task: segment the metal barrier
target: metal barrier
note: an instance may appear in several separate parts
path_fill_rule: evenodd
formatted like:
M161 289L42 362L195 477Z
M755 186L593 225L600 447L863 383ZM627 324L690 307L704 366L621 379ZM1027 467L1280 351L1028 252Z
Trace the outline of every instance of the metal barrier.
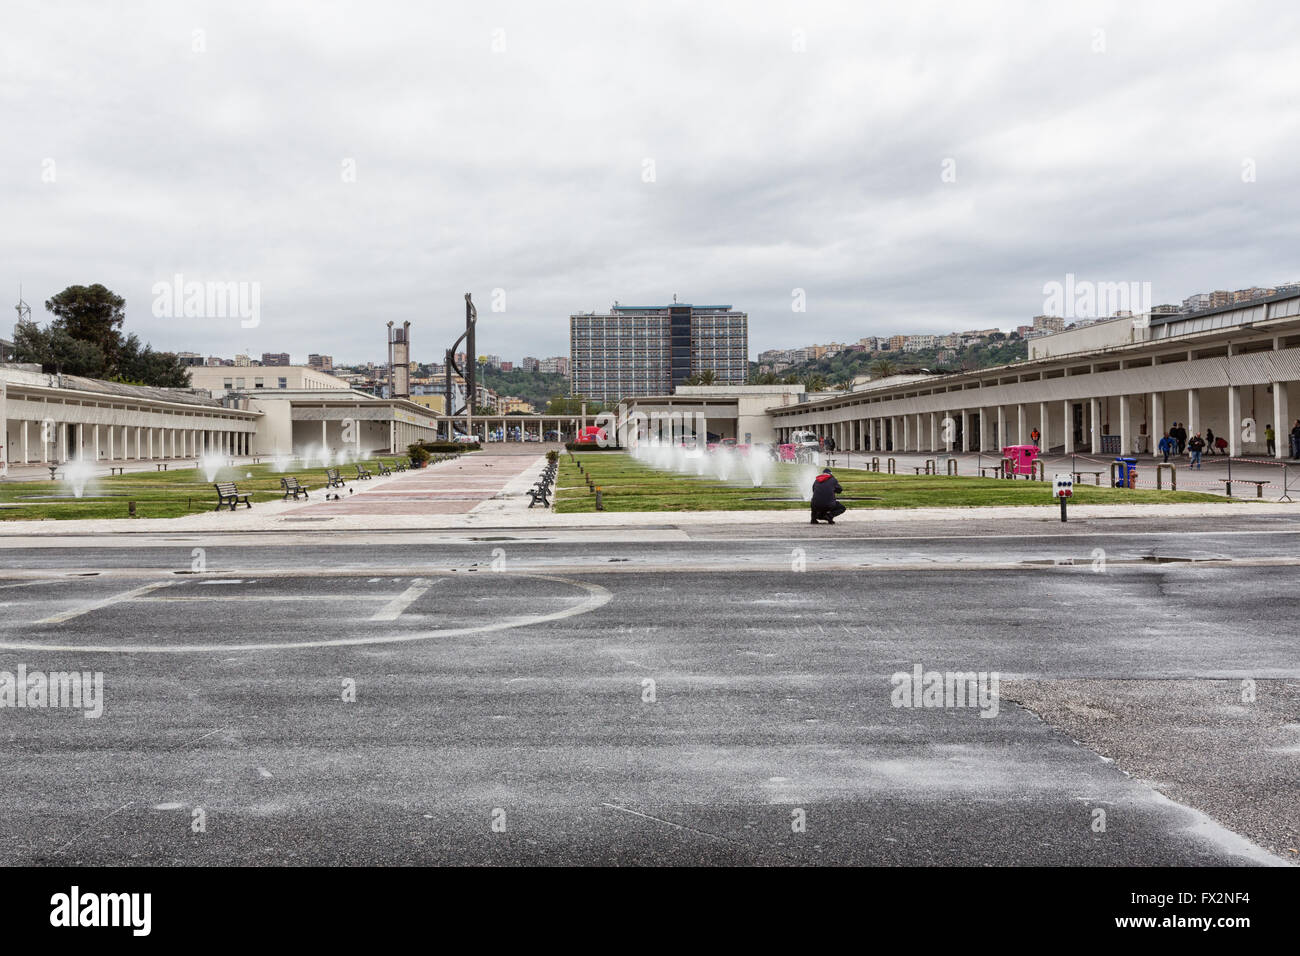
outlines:
M896 474L896 458L890 457L887 461L887 470L889 474Z
M1163 469L1168 469L1170 480L1170 490L1177 491L1176 467L1172 463L1162 462L1156 464L1156 486L1157 490L1163 490L1162 475L1163 477Z
M1117 487L1119 480L1119 469L1125 466L1120 462L1111 462L1109 466L1109 483L1111 487Z
M1014 479L1013 464L1011 458L1003 457L1000 463L1001 476L1005 479Z
M1034 463L1037 473L1037 480L1041 482L1045 482L1045 467L1043 461L1040 459L1035 459Z
M870 470L874 472L880 472L880 461L879 457L874 457L871 459Z
M956 476L958 473L958 463L956 458L949 458L947 462L947 474L950 476Z
M937 475L937 462L933 459L927 459L925 462L925 475Z

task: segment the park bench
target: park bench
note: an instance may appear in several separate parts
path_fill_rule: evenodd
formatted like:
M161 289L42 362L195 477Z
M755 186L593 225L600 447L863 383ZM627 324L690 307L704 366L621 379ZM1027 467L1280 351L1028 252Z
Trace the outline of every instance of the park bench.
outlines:
M300 484L298 479L294 476L287 476L280 479L283 492L283 500L287 500L291 495L296 502L300 493L304 498L309 498L308 489Z
M327 488L336 487L343 487L344 483L340 476L337 468L333 468L325 470Z
M1103 472L1099 471L1077 471L1073 473L1075 480L1081 484L1082 484L1082 476L1086 474L1093 474L1096 486L1100 486L1100 477Z
M981 478L986 477L986 472L993 472L994 477L1003 477L1003 466L999 464L994 466L980 466L980 474Z
M531 499L529 507L530 509L540 502L545 508L550 506L548 497L549 487L539 485L531 489L528 493Z
M372 473L368 470L364 468L361 464L356 464L356 480L367 480L372 477Z
M833 457L827 457L825 460L825 464L829 467L835 467L837 463L837 459Z
M1223 478L1219 478L1218 480L1225 483L1227 496L1232 497L1232 486L1233 482L1241 482L1254 484L1257 488L1257 498L1262 498L1262 492L1263 486L1271 483L1270 481L1235 478L1231 479Z
M124 475L124 466L110 466L110 476L115 475Z
M406 460L398 458L394 463L393 470L397 472L405 472L407 468Z
M231 511L235 510L238 502L242 501L247 507L251 508L250 494L239 492L234 482L218 482L213 484L219 497L219 502L215 510L219 510L228 502Z
M387 476L392 474L392 470L383 460L377 462L377 466L378 474L382 476Z
M168 470L168 463L161 462L156 464L156 471L162 472Z

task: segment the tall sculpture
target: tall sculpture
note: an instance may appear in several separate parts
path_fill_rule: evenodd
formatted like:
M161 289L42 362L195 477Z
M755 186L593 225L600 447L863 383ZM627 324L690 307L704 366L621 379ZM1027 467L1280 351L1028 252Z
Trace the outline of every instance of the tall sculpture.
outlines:
M477 319L476 309L472 302L471 293L465 293L466 313L466 330L446 352L445 373L445 399L444 406L448 419L448 431L447 440L454 440L453 426L449 417L464 413L466 420L466 434L471 434L472 418L476 393L476 360L475 327ZM453 408L453 370L460 375L465 383L465 404L459 408ZM465 341L467 369L463 369L455 362L457 347Z

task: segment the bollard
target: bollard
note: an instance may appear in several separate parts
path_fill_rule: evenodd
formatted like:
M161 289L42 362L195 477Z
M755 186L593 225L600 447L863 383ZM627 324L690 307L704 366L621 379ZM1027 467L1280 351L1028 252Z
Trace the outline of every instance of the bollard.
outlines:
M958 476L958 461L954 458L949 458L947 464L947 474L950 476Z
M1040 460L1036 459L1034 463L1037 470L1037 480L1041 481L1045 481L1044 463Z
M129 517L136 517L136 502L133 500L128 502L128 513Z
M1009 458L1005 457L1001 459L1000 467L1003 479L1009 479L1014 480L1013 461Z
M887 460L887 469L889 474L896 474L896 459L892 457Z
M879 457L873 457L871 460L870 470L874 472L880 472L880 461Z
M925 462L925 475L937 475L937 462L933 459L927 459Z
M1162 462L1156 464L1156 484L1157 490L1163 490L1162 477L1162 473L1163 469L1168 469L1170 477L1170 491L1176 491L1176 469L1173 463L1169 463Z
M596 487L595 491L596 499L596 511L604 511L603 502L603 496L600 488Z

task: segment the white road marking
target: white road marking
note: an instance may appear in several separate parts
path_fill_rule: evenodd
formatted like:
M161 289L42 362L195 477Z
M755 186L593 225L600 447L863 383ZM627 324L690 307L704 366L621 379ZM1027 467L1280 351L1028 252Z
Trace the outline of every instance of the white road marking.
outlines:
M69 610L35 622L39 625L48 624L59 624L93 611L119 603L133 600L158 589L171 586L175 581L161 581L147 584L129 591L118 594L93 603Z
M561 583L586 593L577 604L559 611L460 628L426 630L399 634L372 634L356 637L289 642L275 642L248 644L182 644L60 645L31 642L0 642L0 650L93 653L224 653L252 651L307 650L327 647L358 646L404 643L496 632L557 621L589 613L602 607L613 599L612 593L599 585L554 575L517 573L513 576Z
M371 621L389 621L396 620L413 603L431 588L436 581L430 583L418 578L406 590L393 599L370 618Z
M160 596L146 599L151 603L226 602L295 602L381 600L385 599L387 595L365 594L350 595L340 594L305 594L299 595L258 595L199 594L170 596Z

